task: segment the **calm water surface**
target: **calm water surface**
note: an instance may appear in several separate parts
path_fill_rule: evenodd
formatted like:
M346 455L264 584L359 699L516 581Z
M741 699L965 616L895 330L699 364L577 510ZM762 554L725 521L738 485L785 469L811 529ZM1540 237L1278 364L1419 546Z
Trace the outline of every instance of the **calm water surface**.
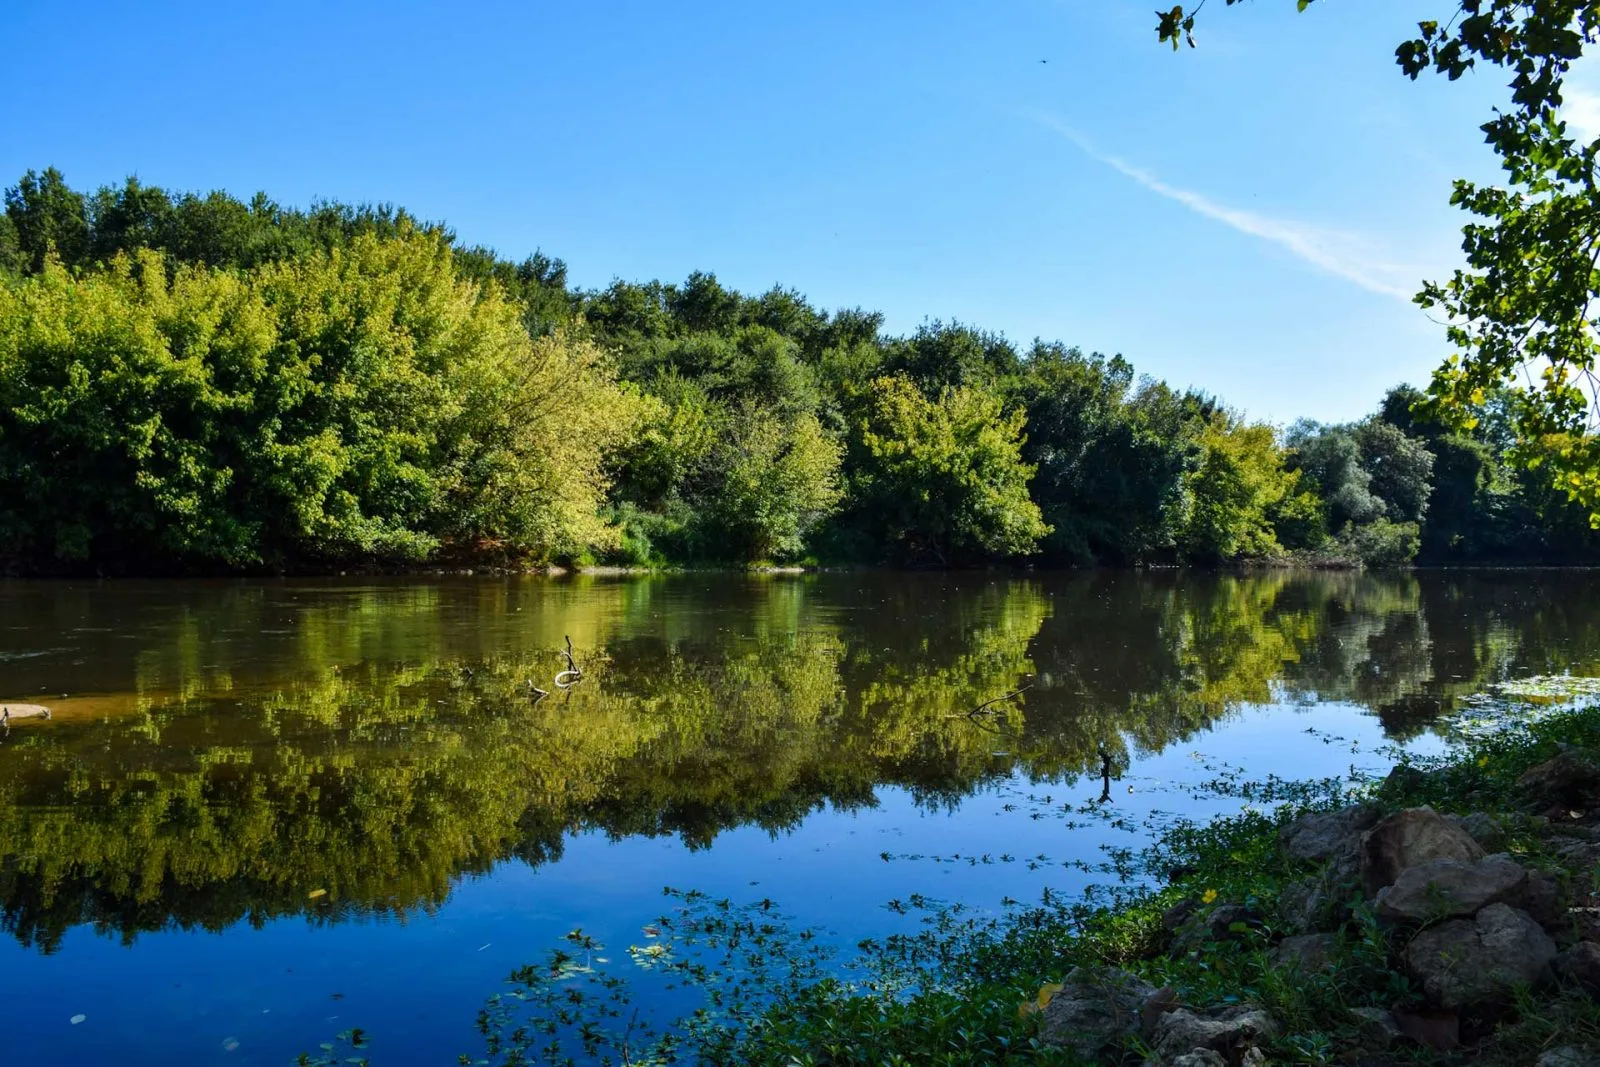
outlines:
M0 752L0 1064L281 1064L351 1025L372 1033L377 1063L442 1063L482 1050L471 1024L486 995L576 926L621 950L663 909L663 885L775 900L843 945L894 926L884 902L918 891L987 908L1051 888L1076 894L1092 879L1070 865L1137 835L1136 824L1079 826L1029 817L1044 804L1098 799L1110 756L1109 803L1131 814L1208 812L1182 787L1228 765L1302 778L1382 765L1385 743L1437 746L1429 731L1465 697L1507 678L1600 672L1600 576L1576 571L1398 576L1302 575L823 576L0 584L0 699L50 704L56 718L12 728ZM566 693L552 687L568 635L586 678ZM1029 685L974 719L969 710ZM529 682L553 691L536 703Z

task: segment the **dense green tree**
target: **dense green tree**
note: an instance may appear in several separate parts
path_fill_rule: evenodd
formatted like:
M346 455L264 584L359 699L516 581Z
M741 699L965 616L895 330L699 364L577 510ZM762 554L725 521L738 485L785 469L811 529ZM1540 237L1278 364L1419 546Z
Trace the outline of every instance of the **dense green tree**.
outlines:
M1287 442L1293 454L1293 466L1304 474L1324 504L1327 530L1334 533L1374 520L1384 514L1386 505L1373 491L1371 474L1363 465L1360 447L1354 434L1344 427L1323 426L1312 422L1301 422L1292 427Z
M1273 520L1274 514L1297 489L1299 474L1286 468L1272 427L1261 424L1249 424L1228 412L1216 412L1206 419L1196 439L1201 452L1196 465L1185 474L1185 506L1178 534L1179 546L1188 559L1208 564L1235 558L1259 558L1277 555L1281 550Z
M1360 452L1362 468L1369 474L1371 492L1384 503L1384 516L1393 522L1421 524L1426 514L1432 485L1434 457L1421 440L1410 437L1398 428L1379 419L1367 419L1354 428L1353 435Z
M958 323L929 322L907 337L885 336L882 315L855 308L826 313L782 286L747 296L700 272L678 284L617 282L598 292L571 289L563 262L540 253L513 262L391 205L284 207L268 198L170 192L134 179L84 196L48 169L12 187L0 225L0 277L8 277L0 461L17 505L5 506L4 565L237 566L461 553L646 562L806 557L975 564L1024 556L1045 564L1215 563L1288 551L1335 559L1397 559L1415 542L1426 561L1592 559L1600 546L1543 471L1560 463L1568 438L1525 439L1525 394L1490 388L1453 429L1415 389L1391 392L1374 418L1342 427L1295 427L1284 462L1300 479L1276 492L1269 448L1241 429L1217 400L1137 378L1130 363L1040 341L1021 353L1002 336ZM949 403L971 429L980 409L1019 450L1029 508L1019 508L1004 448L920 426ZM888 463L889 420L921 445ZM902 381L923 403L889 403L876 380ZM263 350L225 353L259 320Z
M882 373L906 378L928 393L934 393L945 387L992 387L1017 373L1020 368L1019 357L1014 347L1002 336L954 322L948 324L936 321L922 326L911 336L893 341L885 346L882 362Z
M612 384L598 349L561 337L529 340L516 309L496 288L482 289L457 277L448 246L431 234L393 239L357 238L346 248L271 265L247 276L190 265L171 270L158 252L116 257L106 271L73 276L57 263L0 287L0 523L9 551L23 558L117 560L132 566L165 559L243 565L286 558L423 557L443 544L492 543L536 555L573 555L613 537L597 516L606 483L607 452L631 427L634 403Z
M854 438L852 501L855 520L891 558L914 563L946 565L1028 555L1049 530L1026 489L1034 470L1022 459L1024 411L1005 412L997 396L966 387L947 388L931 399L907 378L884 377L871 383L868 408Z
M1292 428L1288 436L1292 465L1306 476L1307 486L1321 503L1321 528L1352 557L1370 565L1391 565L1410 562L1420 548L1423 522L1433 490L1434 453L1421 441L1381 418L1375 417L1350 426L1323 426L1303 421ZM1321 547L1314 542L1305 547Z
M807 534L836 508L840 498L839 473L842 449L810 412L788 418L748 404L732 415L712 451L712 460L721 474L713 496L702 509L706 540L719 542L715 555L725 560L780 560L797 558L805 552Z
M0 285L0 541L13 555L78 560L111 555L201 557L239 565L256 557L260 533L249 516L228 505L241 459L252 368L265 368L276 338L272 314L259 294L238 279L188 267L169 280L161 256L147 252L134 259L118 259L109 272L75 278L48 256L40 274Z
M5 208L26 266L33 271L42 270L52 255L67 263L78 263L88 250L90 240L84 196L68 187L62 174L52 166L40 173L28 171L15 187L8 189L5 195Z
M1078 564L1101 562L1127 564L1157 556L1173 546L1168 520L1182 491L1181 478L1193 448L1184 432L1179 400L1165 387L1151 382L1135 387L1133 367L1121 358L1086 357L1074 349L1040 343L1029 353L1018 390L1027 414L1026 460L1037 469L1030 491L1052 531L1042 546L1047 559Z
M0 272L18 272L23 268L24 257L16 227L9 214L0 213Z

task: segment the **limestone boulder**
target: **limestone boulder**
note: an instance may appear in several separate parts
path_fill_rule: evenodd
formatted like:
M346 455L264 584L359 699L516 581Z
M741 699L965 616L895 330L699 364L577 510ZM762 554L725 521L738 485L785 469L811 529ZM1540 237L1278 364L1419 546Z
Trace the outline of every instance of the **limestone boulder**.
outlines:
M1600 1052L1573 1046L1563 1046L1545 1051L1536 1062L1536 1067L1600 1067Z
M1191 951L1209 943L1217 943L1240 939L1252 929L1259 926L1259 918L1249 909L1239 905L1223 904L1211 909L1195 912L1175 931L1171 946L1174 951Z
M1157 992L1153 986L1122 970L1111 968L1075 968L1064 980L1063 987L1044 1007L1040 1038L1043 1043L1068 1049L1085 1061L1096 1062L1106 1049L1128 1044L1140 1033L1143 1008L1147 999Z
M1211 1013L1200 1013L1185 1009L1180 1009L1164 1014L1156 1025L1152 1038L1156 1051L1166 1060L1201 1049L1213 1051L1225 1057L1242 1054L1244 1049L1270 1039L1277 1031L1276 1023L1264 1010L1250 1006L1238 1006Z
M1506 1003L1518 987L1540 985L1550 980L1557 951L1551 938L1530 916L1501 902L1484 907L1473 920L1457 919L1424 930L1413 939L1406 952L1407 970L1421 985L1430 1002L1446 1009Z
M1582 809L1592 804L1600 795L1600 765L1589 753L1568 747L1553 757L1527 770L1517 781L1518 792L1529 802L1538 807L1556 806Z
M1419 865L1445 859L1474 864L1485 857L1485 851L1462 828L1427 806L1397 812L1377 822L1361 839L1360 870L1363 885L1369 897L1385 886L1393 885L1403 871Z
M1559 955L1554 965L1556 971L1562 978L1576 983L1592 991L1600 990L1600 946L1588 941L1580 941Z
M1546 872L1534 870L1529 872L1528 882L1516 898L1506 901L1527 912L1542 926L1549 930L1572 926L1561 885L1556 877Z
M1477 842L1487 853L1494 854L1503 850L1510 834L1502 820L1486 813L1478 812L1466 815L1450 815L1445 817L1453 822Z
M1287 824L1279 832L1279 847L1290 858L1298 861L1317 862L1332 860L1343 854L1354 854L1359 847L1361 834L1372 827L1381 815L1380 809L1370 803L1336 811L1308 813Z
M1326 877L1318 875L1288 885L1279 893L1276 909L1278 916L1289 929L1302 933L1310 933L1328 927L1338 899L1337 891Z
M1494 855L1470 864L1451 859L1440 859L1410 867L1401 871L1393 884L1379 890L1375 899L1375 910L1379 918L1392 922L1418 922L1474 915L1489 904L1515 901L1526 889L1529 879L1528 871L1505 855Z
M1201 1048L1178 1056L1167 1062L1167 1067L1228 1067L1227 1061L1218 1053L1209 1049ZM1163 1061L1148 1061L1154 1063L1159 1063Z
M1351 1008L1350 1013L1356 1024L1360 1044L1368 1051L1383 1052L1398 1044L1402 1043L1406 1036L1392 1013L1382 1008L1366 1007Z
M1307 975L1324 972L1331 969L1333 953L1339 939L1333 934L1312 933L1287 937L1273 950L1272 961L1275 967L1291 970Z

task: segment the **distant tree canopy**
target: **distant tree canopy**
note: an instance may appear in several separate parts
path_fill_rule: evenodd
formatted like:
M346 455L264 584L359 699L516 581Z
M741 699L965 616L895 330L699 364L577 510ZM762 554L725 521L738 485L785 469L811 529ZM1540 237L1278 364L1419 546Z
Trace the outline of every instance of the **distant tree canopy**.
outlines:
M1587 511L1590 524L1600 529L1600 385L1594 369L1600 334L1600 197L1596 197L1600 138L1585 142L1570 129L1561 112L1566 75L1600 33L1600 0L1440 0L1441 18L1419 22L1417 35L1396 47L1397 64L1413 80L1430 70L1455 80L1481 63L1503 69L1510 97L1481 127L1507 178L1503 187L1457 180L1450 202L1475 216L1463 230L1467 266L1446 281L1422 284L1417 303L1444 312L1448 339L1458 351L1435 373L1426 397L1416 397L1417 407L1454 431L1472 431L1491 397L1504 411L1505 454L1519 468L1541 471L1546 484ZM1202 0L1191 9L1178 5L1157 14L1160 41L1195 45L1192 33ZM1295 0L1302 12L1313 0Z
M1520 435L1523 397L1509 388L1485 389L1464 422L1449 423L1415 390L1394 390L1372 417L1347 427L1298 424L1283 435L1204 395L1138 376L1129 361L1040 340L1025 348L968 323L929 321L908 336L886 336L881 315L856 308L825 313L781 286L752 297L698 272L680 284L615 282L600 291L571 288L564 264L540 253L513 263L395 207L319 204L300 211L257 196L175 194L134 181L84 195L52 169L29 173L8 191L0 234L0 566L23 571L259 570L482 559L639 564L815 560L921 566L1213 564L1280 558L1359 562L1594 559L1587 509L1523 461L1532 446Z

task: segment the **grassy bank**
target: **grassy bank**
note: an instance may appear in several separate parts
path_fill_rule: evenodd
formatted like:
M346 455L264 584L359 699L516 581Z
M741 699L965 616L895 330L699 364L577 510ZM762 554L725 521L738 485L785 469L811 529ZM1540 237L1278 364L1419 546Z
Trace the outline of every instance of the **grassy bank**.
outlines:
M1588 906L1596 884L1591 854L1573 848L1592 834L1597 812L1529 796L1528 772L1569 746L1600 751L1600 704L1462 742L1450 756L1429 766L1404 766L1356 796L1331 783L1264 787L1262 799L1284 801L1277 810L1177 828L1122 872L1160 877L1167 885L1132 891L1107 909L1051 903L989 923L942 915L927 934L872 946L885 975L903 979L870 990L825 983L777 1004L745 1031L728 1063L1076 1063L1083 1054L1053 1044L1048 1005L1077 968L1080 981L1113 967L1161 991L1144 1008L1147 1018L1099 1050L1091 1062L1163 1062L1151 1039L1150 1016L1180 1004L1205 1014L1241 1004L1260 1008L1273 1020L1273 1031L1220 1050L1223 1062L1258 1062L1249 1047L1272 1063L1534 1063L1543 1051L1562 1046L1600 1048L1600 1010L1576 973L1476 1003L1441 1010L1405 964L1408 951L1426 930L1448 919L1447 907L1431 923L1382 919L1355 877L1339 881L1327 863L1297 858L1284 844L1303 812L1344 810L1357 800L1370 802L1377 817L1427 804L1440 814L1490 815L1496 847L1560 893L1551 935L1564 948L1594 934ZM1308 926L1294 914L1304 884L1321 876L1331 883L1321 920L1323 959L1304 958L1293 951Z

